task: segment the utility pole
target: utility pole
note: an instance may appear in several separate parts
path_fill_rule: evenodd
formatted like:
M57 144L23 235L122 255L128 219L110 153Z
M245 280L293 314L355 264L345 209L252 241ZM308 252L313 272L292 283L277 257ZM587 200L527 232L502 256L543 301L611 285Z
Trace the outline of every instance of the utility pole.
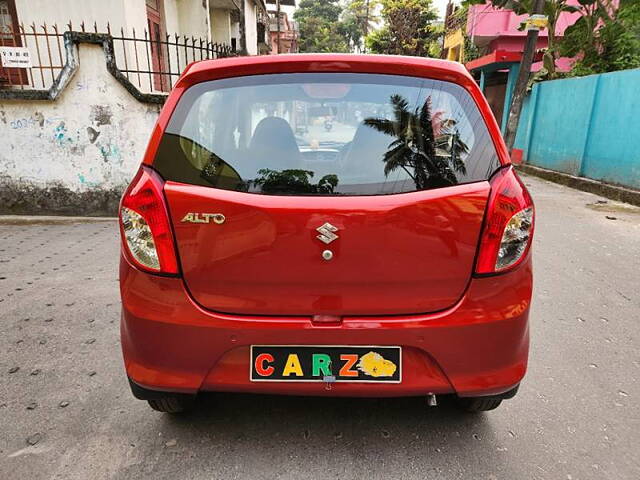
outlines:
M280 4L280 0L276 0L276 6L277 10L276 14L277 18L277 53L280 54L281 52L281 20L280 15L281 9Z
M240 55L248 55L247 43L246 38L246 19L245 15L246 13L245 8L245 4L244 0L241 2L240 11L239 33L240 41Z
M365 36L367 36L369 32L369 24L370 4L370 0L366 0L365 7L366 5L365 14L365 19L364 30Z
M520 65L519 75L517 79L511 104L509 109L507 125L505 135L505 141L510 152L514 144L523 102L536 48L539 30L530 26L527 33L525 48ZM535 0L534 8L532 14L537 15L543 14L545 2L545 0Z

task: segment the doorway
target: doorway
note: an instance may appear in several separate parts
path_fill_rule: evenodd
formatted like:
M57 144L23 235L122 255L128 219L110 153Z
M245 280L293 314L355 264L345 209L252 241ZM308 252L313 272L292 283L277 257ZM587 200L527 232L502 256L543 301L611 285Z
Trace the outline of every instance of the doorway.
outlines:
M168 73L166 61L166 55L168 48L166 41L165 27L162 0L146 0L146 6L148 26L152 76L153 76L153 90L165 92L170 91L170 77Z

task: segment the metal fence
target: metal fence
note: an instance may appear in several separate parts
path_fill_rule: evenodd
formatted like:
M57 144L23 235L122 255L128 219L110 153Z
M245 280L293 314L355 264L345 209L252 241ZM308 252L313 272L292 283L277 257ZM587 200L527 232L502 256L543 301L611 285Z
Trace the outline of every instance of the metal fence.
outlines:
M0 47L26 47L30 54L31 66L27 68L0 66L0 89L48 89L53 83L65 64L64 32L71 31L86 33L103 33L109 35L113 43L115 60L118 69L142 92L168 92L188 64L194 61L234 56L235 52L230 46L207 41L206 39L166 34L151 34L146 30L137 33L134 29L129 33L122 29L113 33L109 24L101 31L95 23L89 29L83 22L78 26L68 23L63 30L56 25L28 26L20 25L17 32L0 33Z

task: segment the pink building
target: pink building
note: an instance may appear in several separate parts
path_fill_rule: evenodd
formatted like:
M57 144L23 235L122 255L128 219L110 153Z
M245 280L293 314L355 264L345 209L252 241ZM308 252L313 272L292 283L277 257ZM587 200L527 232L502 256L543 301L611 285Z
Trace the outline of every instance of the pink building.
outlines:
M506 125L506 116L502 112L508 110L517 76L527 34L525 30L519 32L518 28L528 15L517 15L511 10L496 9L488 2L482 5L475 5L469 8L466 23L466 34L480 50L482 57L466 63L466 67L479 81L481 87L491 105L493 111L504 132ZM580 13L563 13L558 20L555 32L557 37L562 37L565 30L579 18ZM548 29L540 30L537 44L538 48L546 48L548 40ZM558 70L567 71L571 66L571 59L561 58L556 63ZM533 66L533 72L541 68L540 54ZM578 0L567 0L568 5L579 5Z
M488 2L483 5L475 5L469 8L466 29L468 35L473 38L474 43L481 48L487 48L492 51L500 50L513 51L521 51L527 32L517 30L521 23L526 20L527 15L517 15L511 10L496 9ZM559 18L556 29L556 36L562 36L567 27L573 24L579 17L580 13L564 13ZM548 33L546 29L539 32L539 47L545 47L547 43ZM567 5L579 6L578 0L568 0Z
M296 0L265 0L269 6L275 5L275 9L269 9L269 32L270 54L275 55L281 53L298 53L298 42L299 34L296 22L292 21L281 7L296 7Z
M298 31L296 23L289 19L286 13L282 11L280 13L280 19L279 26L280 30L278 33L278 15L276 11L270 11L270 29L269 33L270 39L270 45L271 49L270 54L274 55L280 53L298 53Z

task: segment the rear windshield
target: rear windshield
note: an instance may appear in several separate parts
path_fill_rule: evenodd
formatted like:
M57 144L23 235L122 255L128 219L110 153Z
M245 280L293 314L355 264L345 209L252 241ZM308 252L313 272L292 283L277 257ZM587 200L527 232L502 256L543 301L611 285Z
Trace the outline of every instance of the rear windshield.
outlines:
M245 192L282 195L378 195L424 190L488 179L499 163L493 143L482 117L469 93L457 84L435 80L391 75L308 73L250 76L204 82L189 88L180 99L159 146L154 165L166 180Z

